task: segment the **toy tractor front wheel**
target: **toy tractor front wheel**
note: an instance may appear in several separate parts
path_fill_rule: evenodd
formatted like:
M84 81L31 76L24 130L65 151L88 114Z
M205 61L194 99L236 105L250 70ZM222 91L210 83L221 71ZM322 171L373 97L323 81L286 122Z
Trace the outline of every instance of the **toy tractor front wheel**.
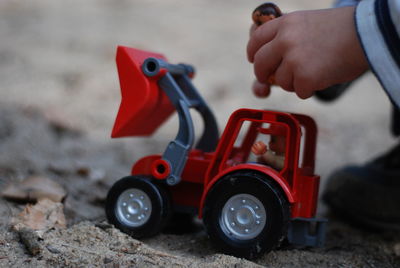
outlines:
M287 234L289 218L289 205L285 197L279 187L270 179L258 173L241 171L227 175L214 185L208 194L204 208L204 223L210 237L213 241L223 252L237 256L252 259L267 251L269 251L278 245Z
M161 231L168 221L171 214L171 210L170 199L165 189L150 178L143 176L129 176L123 178L116 182L110 190L107 197L106 204L106 214L109 221L122 231L136 238L149 237L154 235Z

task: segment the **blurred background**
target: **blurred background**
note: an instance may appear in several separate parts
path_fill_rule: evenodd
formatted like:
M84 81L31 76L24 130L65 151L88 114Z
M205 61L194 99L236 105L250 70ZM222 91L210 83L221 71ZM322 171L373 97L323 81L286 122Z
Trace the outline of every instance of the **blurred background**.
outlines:
M176 133L177 121L174 117L152 137L117 140L110 140L110 134L120 101L119 83L114 58L117 45L129 46L164 54L171 63L186 63L194 65L197 71L194 83L215 112L222 131L230 114L236 109L244 107L274 109L308 114L315 118L319 127L319 139L317 159L317 172L324 179L335 168L350 163L361 163L386 150L394 141L389 132L390 102L372 74L364 75L344 96L334 103L322 103L315 99L301 100L291 93L275 88L268 99L256 99L250 89L254 77L251 66L246 59L245 51L251 19L250 14L262 1L224 1L134 0L114 0L58 1L46 0L34 1L2 0L0 6L0 106L18 109L33 108L52 118L56 118L71 127L82 130L95 144L120 144L129 156L125 160L128 165L120 174L129 173L129 165L143 155L163 151L167 143ZM332 0L314 1L310 0L276 1L284 12L306 9L330 8ZM47 141L41 141L44 147Z

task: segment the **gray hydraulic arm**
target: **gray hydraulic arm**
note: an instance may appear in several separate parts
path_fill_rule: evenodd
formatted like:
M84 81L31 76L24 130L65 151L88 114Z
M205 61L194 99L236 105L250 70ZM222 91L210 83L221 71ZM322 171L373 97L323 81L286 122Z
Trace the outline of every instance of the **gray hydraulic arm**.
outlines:
M155 77L160 76L158 83L159 87L164 91L176 109L179 117L179 129L176 138L170 142L163 154L162 158L169 163L171 170L170 174L166 179L168 185L175 185L179 183L181 179L181 175L186 163L188 155L194 143L194 128L192 118L190 112L190 108L197 110L203 119L204 127L204 132L195 148L207 152L215 151L219 138L218 127L214 115L204 100L191 82L190 76L194 74L194 69L192 66L183 64L170 64L160 59L152 58L147 58L142 65L142 70L145 75L149 77Z

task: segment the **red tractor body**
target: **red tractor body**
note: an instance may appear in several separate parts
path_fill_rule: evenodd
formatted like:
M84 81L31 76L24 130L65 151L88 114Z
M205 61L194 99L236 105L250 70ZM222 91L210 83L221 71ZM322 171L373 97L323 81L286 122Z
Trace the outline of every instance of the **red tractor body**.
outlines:
M249 109L239 109L232 114L222 134L219 138L216 123L211 111L191 84L190 79L194 73L193 67L186 65L172 65L167 63L162 55L125 47L118 47L117 62L121 85L122 103L112 132L112 137L151 135L176 109L179 113L180 125L176 139L169 144L164 154L143 157L133 165L131 175L116 183L108 194L106 211L109 220L122 230L136 237L153 235L162 229L153 227L155 224L166 225L168 211L190 212L204 218L206 228L210 236L223 251L239 256L251 258L273 248L286 236L291 243L317 246L323 243L325 222L315 219L319 185L319 176L314 174L317 128L313 119L304 115L283 112ZM284 163L283 168L277 169L253 159L251 148L257 140L270 141L273 136L284 137L285 142ZM193 123L188 112L189 108L196 108L203 117L205 128L203 135L196 147L192 148L194 141ZM311 225L316 226L315 234L310 234L308 229Z
M316 124L309 116L281 112L246 109L240 109L233 113L226 126L215 152L203 152L197 149L190 151L182 176L182 180L179 185L170 187L173 203L180 206L195 208L201 218L204 200L214 183L227 174L240 170L250 170L264 174L274 180L283 190L291 205L291 218L297 217L310 218L315 216L319 185L319 176L314 174L314 165L316 142ZM284 169L278 171L266 165L248 161L252 145L259 134L261 124L279 124L287 127L287 142L286 161ZM157 177L157 160L161 159L163 155L151 155L143 158L136 162L132 168L131 175L146 175ZM247 132L240 146L234 146L244 122L250 122ZM300 152L302 132L305 138L302 160L300 164Z

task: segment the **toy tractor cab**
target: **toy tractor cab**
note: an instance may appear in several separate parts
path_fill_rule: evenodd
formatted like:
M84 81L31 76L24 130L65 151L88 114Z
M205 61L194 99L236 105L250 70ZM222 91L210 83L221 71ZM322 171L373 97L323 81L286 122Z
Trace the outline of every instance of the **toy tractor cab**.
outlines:
M219 137L216 121L211 111L192 84L194 69L187 64L172 65L161 55L125 47L118 47L117 62L121 86L122 100L112 134L113 137L150 135L176 110L179 117L179 129L176 138L169 143L163 154L143 157L134 164L130 175L116 182L108 193L106 205L107 219L118 228L136 238L152 236L159 232L168 222L175 211L197 214L203 221L210 238L223 252L241 257L253 258L278 246L285 237L291 243L319 247L324 241L325 221L315 218L319 181L319 176L314 174L314 163L316 144L316 124L309 116L282 112L248 109L237 110L231 116L221 137ZM251 152L254 142L262 140L266 142L280 136L284 143L284 151L281 157L283 166L279 168L272 167L257 160ZM197 109L204 121L204 131L196 146L190 108Z

